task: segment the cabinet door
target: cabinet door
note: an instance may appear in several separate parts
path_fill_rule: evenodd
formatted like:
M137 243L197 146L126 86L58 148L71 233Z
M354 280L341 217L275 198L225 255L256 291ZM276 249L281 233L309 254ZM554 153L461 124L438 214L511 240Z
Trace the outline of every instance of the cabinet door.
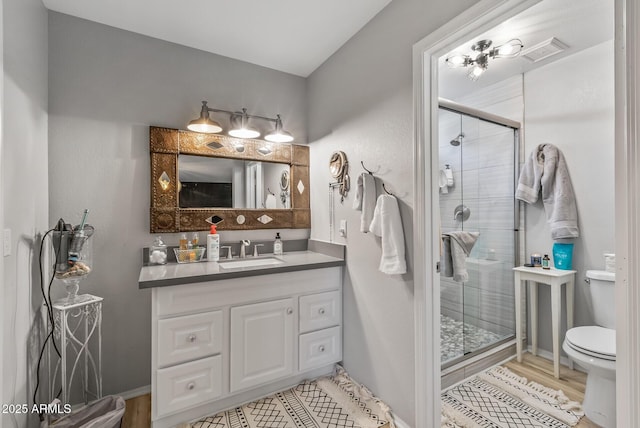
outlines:
M266 383L275 380L293 373L295 312L294 302L292 298L241 306L231 308L231 341L230 364L230 390L233 392Z

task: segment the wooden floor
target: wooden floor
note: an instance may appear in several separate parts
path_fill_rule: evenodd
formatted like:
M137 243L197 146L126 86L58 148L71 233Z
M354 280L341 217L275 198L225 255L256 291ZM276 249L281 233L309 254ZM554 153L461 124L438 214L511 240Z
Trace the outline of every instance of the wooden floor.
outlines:
M126 400L126 406L125 415L124 415L121 428L149 428L151 425L151 394L146 394L141 396Z
M582 402L584 395L586 379L586 374L578 371L572 370L565 366L560 365L560 379L556 379L553 374L553 362L549 360L528 353L524 353L522 363L519 363L514 359L503 365L516 374L525 377L528 381L533 381L554 389L561 389L570 400ZM597 428L599 426L588 420L585 415L576 426L576 428Z
M586 374L561 366L560 379L556 379L553 375L553 363L549 360L526 353L523 356L523 362L519 363L514 359L504 365L515 373L528 379L554 389L561 389L570 400L582 402L585 388ZM126 411L123 420L122 428L149 428L151 420L151 397L149 393L126 401ZM596 428L599 427L584 416L575 428Z

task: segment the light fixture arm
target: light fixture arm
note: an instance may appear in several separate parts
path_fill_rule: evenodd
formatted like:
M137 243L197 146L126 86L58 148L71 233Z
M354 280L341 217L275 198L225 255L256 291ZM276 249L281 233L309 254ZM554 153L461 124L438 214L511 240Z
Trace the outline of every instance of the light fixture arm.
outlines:
M274 118L257 115L252 115L248 114L246 108L242 108L242 111L233 112L228 110L212 108L207 105L207 101L202 101L200 117L189 122L188 129L196 132L209 133L216 133L222 131L222 126L209 117L210 112L229 114L232 125L235 120L237 123L240 119L241 125L229 131L229 134L237 138L255 138L259 136L260 132L249 127L247 122L250 118L263 120L275 123L275 130L268 133L265 137L266 140L272 142L289 142L293 141L293 136L288 132L283 129L282 120L279 114Z
M229 114L231 116L243 116L247 118L255 118L277 123L280 119L279 113L276 118L271 118L263 116L257 115L248 114L246 108L242 108L242 111L235 111L237 112L221 109L213 108L208 106L206 101L202 101L202 108L201 115L208 112L223 113Z

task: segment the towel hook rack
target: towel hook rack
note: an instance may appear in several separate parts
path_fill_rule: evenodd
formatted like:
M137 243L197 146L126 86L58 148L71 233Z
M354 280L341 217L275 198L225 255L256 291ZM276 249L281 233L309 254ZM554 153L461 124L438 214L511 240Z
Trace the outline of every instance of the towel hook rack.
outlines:
M269 187L267 189L268 193L274 196L276 195L271 191Z
M360 161L362 167L368 174L373 175L373 172L365 167L364 163L363 162L362 160L361 163Z
M384 190L388 195L396 197L395 196L392 192L391 192L387 190L384 181L382 184L383 191Z

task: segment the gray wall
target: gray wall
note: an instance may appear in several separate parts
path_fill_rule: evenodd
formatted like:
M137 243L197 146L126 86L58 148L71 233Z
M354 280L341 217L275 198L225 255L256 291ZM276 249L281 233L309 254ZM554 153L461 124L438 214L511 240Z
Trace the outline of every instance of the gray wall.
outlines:
M556 145L564 154L569 170L577 202L580 237L574 240L573 268L577 270L575 296L575 325L593 325L592 303L583 279L587 269L604 269L603 253L614 252L614 69L613 41L609 41L525 74L525 156L529 154L538 144L549 143ZM552 241L542 202L525 206L526 254L537 252L551 256ZM539 294L539 347L550 351L552 347L550 324L550 296L548 287L541 287ZM560 336L564 337L565 321Z
M11 255L3 258L4 266L0 294L2 324L4 328L2 348L2 403L30 403L33 384L34 355L38 347L29 348L28 338L36 335L31 331L34 317L34 310L41 301L38 282L37 259L41 234L47 230L48 187L47 180L47 12L40 0L4 0L2 7L2 50L3 56L2 97L1 192L0 203L4 227L12 230ZM0 426L25 426L26 421L23 415L2 414Z
M305 80L299 77L120 30L54 12L49 14L49 134L50 226L62 217L68 222L79 223L84 208L90 209L88 222L94 226L94 271L81 285L81 291L103 296L103 372L105 393L119 393L150 384L151 312L150 290L138 290L137 281L141 264L141 248L153 242L149 231L149 175L148 126L153 125L184 129L188 121L199 115L200 100L208 100L211 107L232 110L245 106L250 113L271 117L280 112L287 127L302 143L306 141ZM245 236L255 239L273 239L276 231L234 233L221 231L222 241L241 239ZM282 230L283 239L308 237L308 230L296 231ZM177 235L165 236L167 243L177 244Z
M309 122L309 138L311 149L311 186L315 189L325 189L332 180L327 167L330 155L335 150L344 150L349 158L352 188L361 169L361 160L399 197L408 257L409 273L401 276L387 276L378 271L381 252L379 239L359 232L359 212L352 210L353 190L342 205L335 195L335 220L346 219L348 223L348 235L346 239L335 237L335 241L347 244L347 266L344 285L344 363L347 371L390 405L403 420L413 425L416 403L409 397L414 397L414 345L412 231L413 184L412 165L413 144L412 73L412 45L471 5L473 1L450 2L431 6L422 0L398 0L391 3L308 78ZM328 191L312 192L312 237L329 241Z

